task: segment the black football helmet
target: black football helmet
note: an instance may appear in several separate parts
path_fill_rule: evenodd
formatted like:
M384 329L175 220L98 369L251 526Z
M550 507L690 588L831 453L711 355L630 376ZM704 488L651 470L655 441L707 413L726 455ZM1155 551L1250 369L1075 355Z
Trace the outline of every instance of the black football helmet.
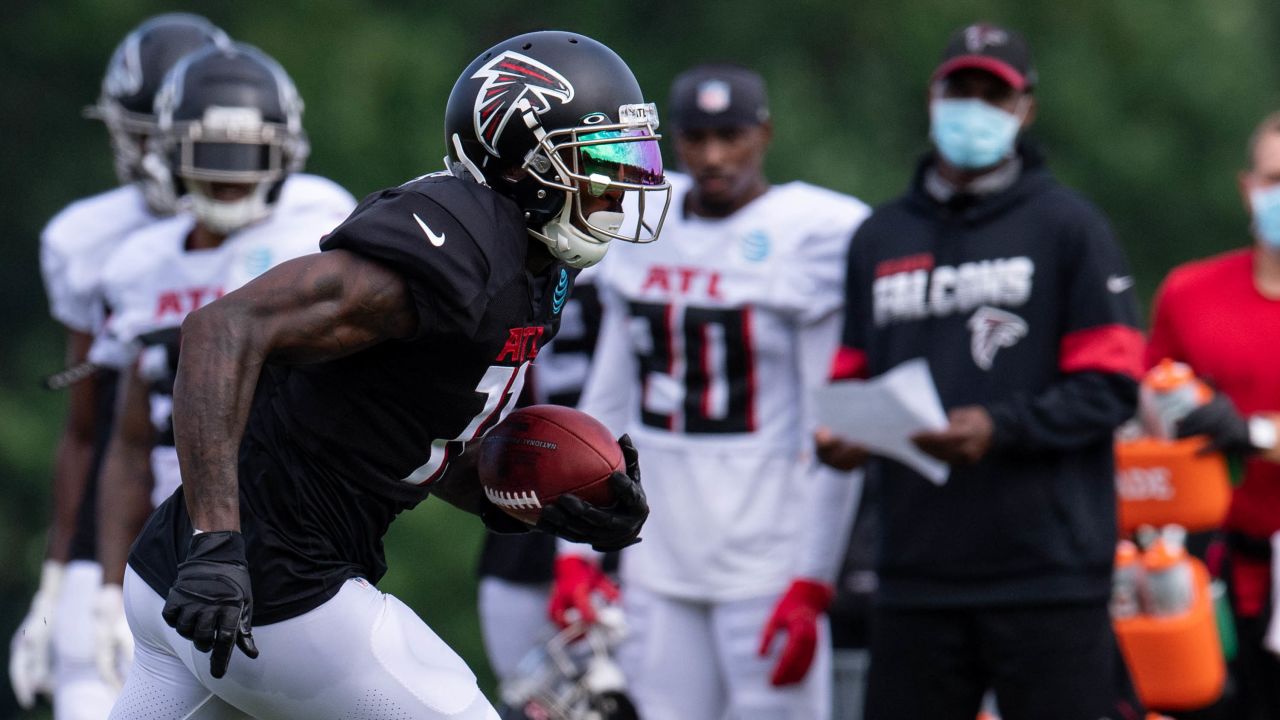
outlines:
M154 98L167 72L183 57L204 47L229 45L230 41L224 32L201 16L185 13L170 13L151 17L129 33L115 50L109 62L98 101L86 110L86 115L103 121L109 131L117 176L122 184L139 183L150 209L160 215L173 212L175 199L172 189L165 182L167 174L159 168L149 167L145 158L149 140L156 131L156 120L153 110Z
M513 199L524 214L529 233L547 245L553 255L574 267L588 267L602 258L611 239L645 243L657 238L670 198L670 187L663 176L656 107L645 102L637 81L625 62L609 48L587 37L562 31L540 31L517 36L496 45L474 60L458 78L447 103L445 129L449 168L452 174L470 177ZM655 223L635 222L633 229L623 230L623 212L583 212L581 192L599 197L607 193L636 193L640 218L659 217ZM650 193L662 195L661 213L645 214L644 205Z
M287 175L302 169L310 148L302 125L303 103L291 79L274 60L256 48L241 42L224 47L215 47L187 56L170 71L157 95L155 107L159 128L157 149L173 172L175 188L205 227L226 235L270 215ZM252 185L249 194L234 200L220 200L212 187L214 183Z

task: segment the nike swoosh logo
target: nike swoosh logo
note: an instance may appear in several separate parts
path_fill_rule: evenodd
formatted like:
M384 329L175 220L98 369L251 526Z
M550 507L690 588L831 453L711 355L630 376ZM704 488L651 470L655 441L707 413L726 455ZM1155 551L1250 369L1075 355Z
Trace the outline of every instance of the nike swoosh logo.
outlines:
M445 242L446 237L444 233L437 234L433 232L423 220L414 212L412 216L433 246L438 247L442 246Z
M1112 275L1107 278L1106 282L1106 286L1109 291L1114 294L1119 294L1131 288L1134 284L1134 280L1132 276L1122 276Z

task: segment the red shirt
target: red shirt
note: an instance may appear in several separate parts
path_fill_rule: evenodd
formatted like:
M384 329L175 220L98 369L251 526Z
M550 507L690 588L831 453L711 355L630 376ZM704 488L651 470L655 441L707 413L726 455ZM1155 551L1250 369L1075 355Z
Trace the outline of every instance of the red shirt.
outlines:
M1210 380L1235 403L1243 414L1280 410L1280 300L1267 299L1258 292L1253 281L1253 251L1250 247L1178 266L1167 277L1156 296L1151 333L1145 359L1150 367L1166 356L1189 364L1200 377ZM1244 483L1236 489L1225 527L1258 538L1266 538L1280 529L1280 465L1255 459L1247 464Z

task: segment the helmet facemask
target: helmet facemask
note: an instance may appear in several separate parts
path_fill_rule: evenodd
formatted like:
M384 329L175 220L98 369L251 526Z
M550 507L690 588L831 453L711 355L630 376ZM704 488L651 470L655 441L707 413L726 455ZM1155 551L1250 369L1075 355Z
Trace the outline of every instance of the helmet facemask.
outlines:
M545 243L555 257L574 267L589 267L603 258L609 242L614 239L637 243L650 243L658 237L670 200L670 187L663 175L656 111L652 104L624 106L618 110L622 122L613 122L603 113L593 113L585 117L578 126L545 132L531 108L521 108L523 119L538 141L521 166L540 186L536 194L559 192L565 196L559 212L541 228L529 228L530 234ZM638 219L627 224L619 202L617 210L597 210L587 213L583 206L583 191L597 198L609 193L635 193ZM647 223L645 210L652 193L661 194L661 210L655 223Z
M265 218L271 213L282 182L289 173L300 169L308 153L308 144L301 130L281 123L265 122L258 108L209 106L200 120L174 123L166 131L165 140L174 173L188 194L184 200L200 222L213 231L226 235ZM233 200L218 199L212 189L214 183L250 185L249 192Z

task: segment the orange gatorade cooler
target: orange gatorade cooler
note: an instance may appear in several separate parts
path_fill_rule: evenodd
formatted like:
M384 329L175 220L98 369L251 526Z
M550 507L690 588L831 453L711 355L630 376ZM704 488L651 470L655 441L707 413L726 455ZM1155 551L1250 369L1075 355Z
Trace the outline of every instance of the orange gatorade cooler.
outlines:
M1176 424L1193 410L1211 399L1213 390L1196 378L1189 365L1165 359L1147 372L1140 385L1138 419L1145 437L1116 440L1116 464L1120 530L1127 533L1144 524L1156 526L1179 524L1193 533L1217 528L1225 517L1231 499L1231 486L1226 460L1220 453L1199 455L1206 441L1202 436L1174 441Z
M1118 498L1118 517L1121 530L1127 534L1143 524L1158 526L1177 523L1192 532L1211 530L1221 525L1230 504L1232 490L1226 459L1221 453L1198 455L1206 440L1201 436L1179 440L1165 440L1148 438L1116 442L1116 479Z
M1207 570L1197 559L1184 555L1143 559L1147 568L1159 571L1169 562L1187 563L1190 567L1193 588L1188 609L1180 614L1164 616L1141 615L1113 620L1117 637L1140 698L1147 707L1162 711L1187 711L1205 707L1218 699L1224 688L1226 671L1213 610Z

